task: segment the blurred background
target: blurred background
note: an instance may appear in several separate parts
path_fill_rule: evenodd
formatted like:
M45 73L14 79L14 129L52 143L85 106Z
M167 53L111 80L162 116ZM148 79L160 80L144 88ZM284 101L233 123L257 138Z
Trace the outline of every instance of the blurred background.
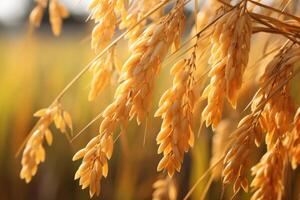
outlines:
M88 14L86 7L89 1L85 0L61 0L60 2L66 5L71 15L64 22L62 34L59 38L52 35L47 13L45 14L41 27L33 32L29 31L28 16L35 4L33 0L0 0L0 112L0 200L51 200L58 199L71 200L89 199L88 190L81 190L77 181L72 180L80 162L71 162L73 154L78 150L84 147L89 140L98 133L99 120L73 142L69 142L65 136L58 132L52 127L54 134L54 142L50 149L45 143L47 155L45 163L40 164L37 174L30 184L26 184L19 176L21 156L15 157L17 150L37 120L31 116L35 111L48 106L66 84L95 56L90 47L89 36L93 25L85 22ZM101 182L101 196L93 199L118 200L152 199L152 185L160 175L155 170L160 157L157 153L157 147L155 137L160 128L160 119L153 118L152 112L146 123L138 127L135 122L130 123L125 137L121 137L115 145L114 155L109 163L109 176ZM71 114L73 121L75 134L104 109L111 102L116 84L112 84L93 102L88 102L87 98L92 74L88 73L77 83L70 90L63 99L64 108ZM182 199L188 190L210 165L212 134L205 130L197 137L195 146L190 153L185 156L184 164L180 174L175 174L175 180L178 192L178 199ZM166 66L162 71L156 85L153 104L153 112L157 107L159 98L172 82L169 73L170 66ZM208 192L207 199L218 199L221 192L221 182L215 182ZM116 53L120 61L124 61L128 56L126 43L120 43ZM198 186L190 199L199 199L205 187L208 180L204 179ZM249 100L254 91L250 85L244 98ZM233 120L237 118L237 114L231 111L227 111ZM240 195L238 199L248 199L247 195ZM200 123L195 123L195 135ZM262 153L258 153L254 160L258 160ZM224 196L230 196L231 192L227 191ZM142 143L146 134L146 143ZM192 4L186 7L191 8ZM189 17L186 21L191 21Z

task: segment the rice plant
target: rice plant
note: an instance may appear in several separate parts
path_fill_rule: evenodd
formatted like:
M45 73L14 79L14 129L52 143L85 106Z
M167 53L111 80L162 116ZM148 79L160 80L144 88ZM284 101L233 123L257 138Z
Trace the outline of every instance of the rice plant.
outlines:
M211 130L213 135L210 167L190 188L183 198L188 199L201 181L208 177L209 181L201 196L204 200L213 182L222 182L222 187L218 198L222 199L225 191L232 187L232 199L242 192L250 193L252 199L288 199L287 189L287 178L291 167L295 170L300 162L300 136L299 103L292 93L292 86L300 83L294 81L299 72L300 48L300 19L299 12L300 4L298 0L275 0L266 2L259 0L209 0L202 2L187 0L92 0L88 8L90 12L88 19L93 22L94 26L91 32L91 49L96 55L62 90L50 105L34 114L39 119L20 149L23 153L20 177L29 183L37 172L39 164L45 161L46 155L44 143L52 144L53 138L49 125L53 124L63 133L74 131L71 116L64 108L62 100L73 85L87 73L92 72L92 77L88 101L94 101L111 82L117 85L112 100L100 114L75 136L66 135L72 141L100 118L99 131L87 144L74 155L73 160L81 162L74 176L83 189L88 188L90 197L101 195L101 184L109 174L110 160L114 155L114 143L125 142L121 138L126 138L129 125L133 121L148 128L147 120L152 117L161 117L161 126L156 136L157 152L162 157L157 165L157 172L161 176L153 185L153 199L176 199L181 189L175 175L183 170L185 156L191 151L199 135L205 130ZM32 27L39 27L44 11L48 7L53 34L58 36L61 32L63 19L68 16L68 12L58 0L36 0L36 6L28 17ZM153 105L153 95L161 70L171 64L170 77L172 84L162 95L158 106ZM122 41L126 42L129 55L123 63L118 62L115 52ZM264 155L256 162L253 158L259 148L264 148ZM193 13L187 17L185 10L188 4L193 4ZM193 20L193 28L187 28L186 23ZM153 106L156 110L154 116L150 113ZM129 157L134 157L135 153L131 151Z

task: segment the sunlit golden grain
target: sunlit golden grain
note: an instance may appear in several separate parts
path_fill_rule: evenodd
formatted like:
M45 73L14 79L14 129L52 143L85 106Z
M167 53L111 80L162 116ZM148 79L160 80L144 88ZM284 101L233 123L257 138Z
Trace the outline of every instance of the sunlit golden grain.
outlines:
M94 100L113 79L114 72L118 74L117 86L112 101L85 129L102 117L98 133L80 150L73 156L73 161L82 160L75 175L83 189L89 187L90 198L100 194L102 177L108 177L108 163L113 155L114 143L119 139L113 134L120 129L122 149L127 157L135 155L129 153L126 132L130 122L136 120L138 125L145 124L145 137L147 130L147 119L151 113L155 84L164 63L174 63L170 75L173 83L162 95L155 115L163 120L156 138L159 154L163 154L156 170L168 173L165 178L157 180L154 184L153 199L176 199L180 188L176 188L174 182L174 173L182 171L184 155L190 151L194 144L194 120L200 118L200 132L204 121L207 128L211 125L213 133L213 149L210 167L198 180L188 193L185 199L189 197L196 187L209 174L210 178L201 198L204 198L212 182L221 180L224 186L231 183L233 187L234 198L240 190L249 191L249 184L253 189L252 200L275 199L284 199L286 190L287 167L289 163L295 170L300 163L299 126L299 108L292 94L293 79L299 71L298 66L300 58L300 20L296 9L288 4L299 6L299 1L272 1L268 6L261 1L247 0L234 1L226 0L209 0L198 12L196 0L194 16L195 24L192 31L185 27L185 6L192 0L160 1L93 0L89 5L90 18L95 24L91 37L91 47L97 55L62 91L48 108L39 111L35 114L40 118L28 137L23 153L20 177L28 183L36 173L39 164L45 160L44 140L51 146L53 138L49 126L53 123L62 133L73 130L71 117L62 107L61 100L72 85L76 82L89 70L93 73L89 100ZM56 0L38 0L29 17L30 24L35 27L40 26L43 15L48 5L50 21L54 35L59 35L62 27L62 20L69 15L64 6ZM257 90L252 99L247 99L249 105L245 108L239 108L239 98L244 82ZM120 68L115 61L115 51L122 39L127 40L129 55ZM259 146L266 146L265 153L256 165L253 158ZM270 53L266 53L272 42L280 45ZM185 31L189 33L185 43L181 43ZM251 170L253 179L249 180L248 175ZM261 34L267 35L266 39L262 39ZM259 76L259 80L254 78L253 74ZM173 8L165 9L167 4ZM199 105L206 102L203 108ZM254 54L262 54L259 58ZM222 119L226 114L226 121Z

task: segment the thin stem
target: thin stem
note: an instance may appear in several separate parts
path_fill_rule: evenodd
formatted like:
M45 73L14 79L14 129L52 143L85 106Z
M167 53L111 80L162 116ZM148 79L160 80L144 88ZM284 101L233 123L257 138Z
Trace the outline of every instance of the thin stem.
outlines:
M269 9L275 12L285 15L294 19L298 21L300 21L300 18L294 15L287 13L289 12L279 10L275 8L271 7L261 3L253 1L254 0L248 0L248 1L261 7L263 7L267 9Z
M251 18L252 18L256 21L272 29L276 29L277 28L268 23L262 20L256 16L255 15L254 13L250 13ZM284 36L295 43L299 44L300 45L299 41L298 41L291 37L286 33L282 33L283 37Z
M199 9L199 4L198 0L194 0L194 14L195 26L196 32L198 32L197 17L197 16Z
M187 200L191 195L196 188L199 183L205 178L209 175L209 173L221 163L225 157L226 156L222 156L220 159L207 170L206 169L205 173L200 176L197 180L193 186L185 196L183 199L183 200Z
M210 176L209 180L206 184L204 191L203 191L201 196L200 199L200 200L204 200L206 196L213 181L213 176Z

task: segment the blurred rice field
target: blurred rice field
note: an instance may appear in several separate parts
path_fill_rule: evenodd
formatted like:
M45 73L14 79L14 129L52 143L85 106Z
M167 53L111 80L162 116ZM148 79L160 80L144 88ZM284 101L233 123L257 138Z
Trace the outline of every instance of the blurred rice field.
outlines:
M0 160L1 176L0 183L1 187L0 192L1 199L55 199L53 195L63 197L64 195L59 193L76 189L74 188L66 188L71 185L63 183L69 179L72 181L72 171L70 157L72 153L72 149L65 138L58 134L55 138L55 148L51 148L47 160L48 164L41 167L45 174L39 173L32 185L25 185L18 177L18 172L20 169L20 156L16 160L14 155L35 121L32 117L32 113L38 109L48 105L58 92L77 71L86 63L90 56L87 45L80 45L78 41L76 49L75 37L71 39L65 38L55 39L51 37L28 37L24 36L19 38L11 38L1 39L0 52L1 91L0 100L1 110L0 125L0 149L1 147ZM80 103L85 103L84 98L79 92L87 90L87 86L81 85L78 93L73 91L72 98L66 98L66 105L70 104L78 108L85 106ZM82 119L93 114L79 109L75 109L71 111L75 113L81 112Z

